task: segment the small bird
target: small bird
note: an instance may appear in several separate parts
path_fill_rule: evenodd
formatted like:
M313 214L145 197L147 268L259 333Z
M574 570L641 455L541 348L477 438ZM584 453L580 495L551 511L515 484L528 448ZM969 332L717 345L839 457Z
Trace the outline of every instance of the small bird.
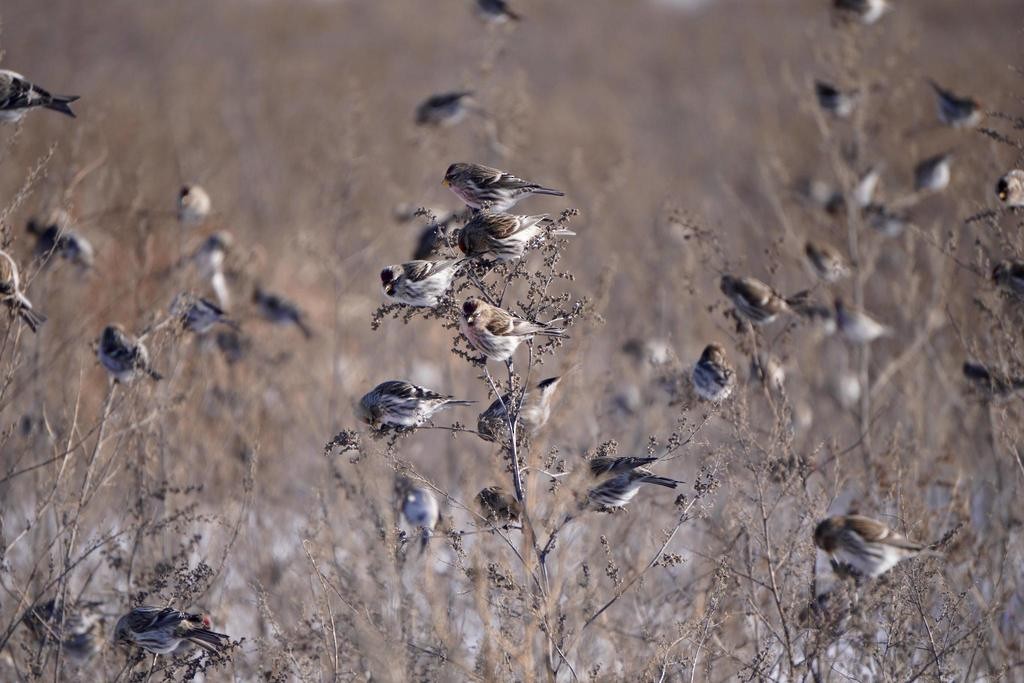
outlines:
M612 458L601 457L592 459L589 463L590 472L593 477L601 479L600 483L588 490L586 499L581 501L581 507L608 508L617 508L625 506L636 496L642 484L647 483L674 489L682 482L669 478L655 475L643 466L657 460L649 457L634 457Z
M991 276L993 281L998 285L1011 293L1024 298L1024 262L1020 261L1011 261L1007 260L999 263L994 267Z
M528 246L536 239L546 235L561 236L574 236L575 233L566 229L551 227L555 224L546 215L517 215L481 210L474 214L472 218L460 231L458 237L458 248L468 257L490 257L499 262L516 260L523 256Z
M483 489L476 495L476 502L484 518L493 525L501 524L508 525L521 523L522 511L522 504L509 492L504 487L495 485Z
M883 235L892 238L900 236L910 224L909 218L904 214L896 213L881 204L873 203L864 208L864 217L869 227Z
M502 309L491 305L480 299L470 297L463 304L460 326L460 330L472 347L492 361L508 361L520 344L538 334L549 338L562 339L568 338L565 331L552 326L553 321L546 323L534 323L516 317Z
M357 407L357 417L376 431L384 431L392 428L398 431L408 431L416 428L429 421L434 414L444 408L452 406L473 405L474 401L455 399L451 396L443 395L405 381L391 380L379 384L362 397Z
M487 23L497 25L504 24L508 22L518 22L522 20L521 16L510 9L506 0L476 0L476 8L477 14L481 19Z
M914 169L915 187L916 191L940 192L949 185L951 178L951 162L953 158L953 152L946 152L941 154L928 158L918 164Z
M121 325L113 324L105 327L101 334L97 351L98 357L101 363L118 383L130 383L142 374L147 375L155 381L161 380L163 376L151 367L148 351L142 342L126 332Z
M208 236L194 253L192 259L196 266L200 277L210 283L220 307L225 310L229 310L231 303L231 297L224 271L224 266L227 255L234 241L233 237L229 231L218 231Z
M808 241L805 245L804 252L811 270L819 278L825 282L833 283L848 276L850 271L840 252L829 244Z
M881 165L875 165L870 167L858 178L858 182L854 187L852 193L852 198L855 204L858 208L863 209L872 203L872 200L881 178L881 173L882 169Z
M1013 169L1001 177L996 185L996 194L1003 205L1009 208L1024 207L1024 171L1017 169Z
M727 361L724 348L715 342L706 346L700 358L693 368L692 373L692 382L697 395L704 400L719 403L725 400L730 396L736 385L736 373Z
M961 97L939 85L935 80L927 79L937 95L938 115L941 122L954 128L973 128L979 124L983 116L982 108L978 101L970 97Z
M474 106L474 93L470 91L456 91L432 95L417 106L415 120L416 124L422 126L444 127L457 125Z
M562 378L557 376L542 380L534 387L526 391L518 414L517 441L524 435L531 439L543 428L550 418L552 400ZM513 400L511 394L506 394L499 399L495 399L491 404L478 418L477 431L480 437L487 441L505 440L510 438L508 424L507 410Z
M838 330L848 342L855 344L867 344L881 337L891 334L891 330L875 320L862 311L850 308L844 304L842 300L837 298L835 302L836 320Z
M826 518L816 526L813 537L815 545L827 553L837 571L867 578L877 578L903 560L918 554L925 549L922 545L911 542L879 521L859 515L846 515Z
M888 0L833 0L834 7L843 17L855 19L864 25L871 25L877 22L891 8Z
M83 235L71 229L71 218L63 209L55 209L43 221L32 217L27 224L27 231L36 237L35 256L46 264L51 256L63 258L84 271L90 270L93 266L95 253L92 245Z
M211 654L216 654L226 647L230 639L228 635L211 631L209 618L203 615L179 611L170 607L141 606L135 608L120 618L115 628L114 641L120 645L134 645L154 654L165 655L172 653L184 641L191 642Z
M440 518L439 505L433 493L428 489L415 483L407 477L398 476L395 483L395 490L401 513L407 524L420 532L420 553L425 549Z
M18 122L30 109L41 107L56 111L71 117L75 119L75 115L68 105L80 98L76 96L54 95L27 80L19 73L8 70L0 70L0 121L7 122Z
M204 223L211 211L211 200L209 195L201 186L194 184L186 184L180 188L177 200L177 215L179 222L186 226L196 226Z
M417 260L385 267L380 274L383 291L386 297L393 301L415 307L433 307L437 305L440 298L449 290L465 259L458 258L437 261Z
M102 603L79 603L66 610L55 598L31 607L26 616L24 621L41 644L60 642L62 654L78 665L87 661L100 651L104 645L103 618L97 609Z
M802 292L787 299L778 294L768 285L753 277L738 278L728 275L723 275L720 282L721 291L732 301L738 314L755 324L769 324L781 314L791 312L793 306L801 306L806 296L806 292Z
M273 324L282 325L293 324L298 327L307 340L313 336L313 332L305 321L305 315L296 304L276 294L268 293L258 286L254 289L252 301L256 304L264 318Z
M533 194L564 196L563 192L521 179L498 169L471 163L453 163L448 167L442 182L467 205L474 209L486 209L498 213L508 211L519 201Z
M228 318L224 310L208 299L187 294L178 294L171 305L171 312L177 316L183 328L198 335L203 335L210 331L217 323L237 328L237 323Z
M847 118L852 114L860 99L860 94L858 90L843 91L833 85L819 80L815 82L815 93L820 107L827 112L839 118Z
M47 320L46 316L34 310L32 303L21 291L20 279L17 266L13 259L6 251L0 250L0 301L13 312L17 314L33 333Z

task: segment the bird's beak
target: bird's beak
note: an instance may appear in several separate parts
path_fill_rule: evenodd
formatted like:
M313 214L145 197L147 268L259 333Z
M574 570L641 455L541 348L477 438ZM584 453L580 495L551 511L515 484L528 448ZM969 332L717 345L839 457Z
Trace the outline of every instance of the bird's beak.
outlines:
M444 178L442 181L442 185L446 187L450 187L451 183L451 182L448 178Z
M471 324L474 322L475 316L471 315L468 316L467 315L465 319L467 323L467 324Z
M1005 191L1001 191L998 195L1000 200L1005 201L1007 197L1007 193Z

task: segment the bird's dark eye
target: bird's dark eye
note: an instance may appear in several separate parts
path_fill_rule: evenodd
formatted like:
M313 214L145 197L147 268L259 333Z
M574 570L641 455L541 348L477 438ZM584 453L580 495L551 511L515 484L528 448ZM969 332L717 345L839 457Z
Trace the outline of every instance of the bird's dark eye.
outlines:
M181 189L179 194L180 198L184 198L185 197L189 194L189 190L188 186L183 186Z

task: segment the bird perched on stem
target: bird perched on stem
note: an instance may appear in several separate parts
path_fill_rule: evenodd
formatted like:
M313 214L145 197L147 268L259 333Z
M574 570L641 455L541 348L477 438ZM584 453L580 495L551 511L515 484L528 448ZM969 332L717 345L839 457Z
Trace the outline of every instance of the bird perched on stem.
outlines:
M482 515L489 523L509 525L521 523L522 509L521 503L516 499L514 495L501 486L495 485L483 489L476 495L476 501Z
M438 503L432 492L427 488L417 484L407 477L401 475L396 478L395 485L395 491L401 514L407 524L420 533L420 553L425 549L440 518L440 512Z
M600 482L588 489L585 499L580 500L580 506L600 509L605 508L617 508L625 506L636 496L642 484L652 484L672 489L684 482L656 475L644 466L658 460L652 457L597 457L588 462L590 476Z
M472 91L457 91L432 95L417 106L415 120L416 124L422 126L445 127L455 125L462 121L468 112L473 108L475 103Z
M178 317L183 328L198 335L204 335L217 324L221 324L238 329L238 325L226 315L225 311L216 304L208 299L187 294L178 294L171 305L171 312Z
M92 244L82 235L71 228L71 219L65 210L58 209L51 212L46 219L41 220L34 218L29 219L26 227L28 232L36 238L35 254L37 258L47 264L51 256L65 259L84 271L91 269L94 263L94 250Z
M997 196L1004 206L1012 208L1024 207L1024 171L1017 169L1013 169L1001 177L997 183L995 188Z
M401 431L406 431L414 429L429 421L434 414L444 408L453 406L472 405L475 401L461 400L403 381L391 380L379 384L362 397L357 407L357 417L379 432L391 428Z
M393 301L415 307L435 307L442 296L449 290L462 265L466 259L459 258L433 261L427 260L417 260L385 267L380 274L383 291L386 297Z
M820 279L828 283L832 283L849 276L849 268L839 251L835 248L828 244L809 241L805 245L804 252L811 270Z
M139 606L120 618L115 628L114 642L121 645L134 645L154 654L165 655L172 653L184 642L191 642L211 654L219 653L228 645L229 636L211 631L209 619L203 615L179 611L170 607Z
M954 128L974 128L980 123L983 116L983 111L978 101L970 97L961 97L939 85L936 81L928 79L929 83L934 90L937 98L938 115L941 122Z
M547 235L564 237L576 235L572 231L557 227L546 215L516 215L482 210L475 213L471 220L458 233L458 247L468 257L490 257L499 262L516 260L523 256L528 246L536 239Z
M532 388L527 390L522 400L518 415L517 437L521 439L524 435L529 438L534 437L550 418L551 403L562 377L557 376L542 380ZM508 409L512 408L514 399L511 394L506 394L494 401L478 418L477 431L481 438L487 441L509 440Z
M447 169L442 183L448 187L467 205L474 209L487 209L495 213L506 212L522 199L534 194L564 196L563 192L524 180L498 169L474 163L453 163Z
M721 291L732 301L738 314L753 323L758 325L772 323L780 314L793 312L795 307L800 307L806 303L807 292L801 292L791 297L786 298L778 294L768 285L753 277L738 278L728 275L723 275L720 282Z
M565 330L551 326L554 321L546 323L535 323L515 317L503 309L493 306L478 298L469 298L463 304L460 325L460 330L473 348L482 353L487 358L494 361L508 361L522 342L532 339L535 334L557 339L564 339L568 337Z
M67 609L54 598L31 607L26 615L25 623L41 644L60 642L61 651L75 663L81 664L87 661L102 649L104 643L103 626L103 618L97 609L102 603L78 603Z
M46 316L34 310L32 303L22 292L19 274L17 266L13 259L6 251L0 250L0 299L7 308L20 317L33 333L37 332L39 328L46 320Z
M847 118L852 114L860 99L860 94L858 90L844 91L831 84L821 81L815 81L815 93L820 107L825 111L839 118Z
M54 95L24 78L21 74L8 70L0 70L0 121L7 122L17 122L31 109L42 107L75 118L75 114L68 105L80 98L78 96Z
M130 383L141 375L147 375L155 381L161 380L163 376L151 367L148 351L142 341L131 335L120 325L114 324L106 326L101 334L97 351L100 362L118 383Z
M698 396L707 401L718 403L728 398L731 394L736 384L736 373L727 361L724 348L715 342L705 347L700 358L693 368L691 377L694 388Z
M814 544L828 554L837 572L868 578L875 578L882 575L901 561L918 554L925 549L922 545L911 542L879 521L860 515L831 516L818 524L814 532Z

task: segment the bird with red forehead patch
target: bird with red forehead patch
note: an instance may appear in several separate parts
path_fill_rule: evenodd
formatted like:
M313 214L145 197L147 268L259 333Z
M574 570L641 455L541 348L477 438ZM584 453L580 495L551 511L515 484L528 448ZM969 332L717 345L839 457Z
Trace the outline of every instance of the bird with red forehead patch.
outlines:
M535 323L517 317L498 307L493 306L478 298L469 298L464 302L460 323L460 330L472 347L483 354L487 359L500 362L508 361L521 343L531 339L536 335L559 339L567 338L566 332L562 329L551 326L554 321L547 323Z

